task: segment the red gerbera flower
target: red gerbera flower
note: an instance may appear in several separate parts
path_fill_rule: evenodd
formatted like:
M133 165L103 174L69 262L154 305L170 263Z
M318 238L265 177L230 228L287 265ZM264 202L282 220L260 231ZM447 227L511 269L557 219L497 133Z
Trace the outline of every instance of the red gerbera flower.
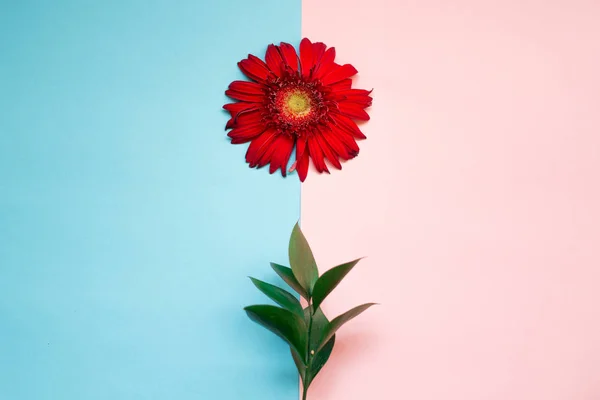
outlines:
M358 72L351 64L341 65L334 62L335 48L328 48L322 43L313 43L305 38L300 43L300 58L292 45L285 43L278 45L269 45L265 57L266 63L252 55L238 63L239 68L251 81L233 81L225 95L239 101L223 106L231 115L231 119L227 122L226 129L232 129L228 134L233 145L250 142L246 155L246 160L252 168L270 164L270 174L281 168L282 176L286 176L286 167L294 146L296 146L296 161L290 170L297 169L301 182L306 179L310 157L318 172L329 172L325 159L336 168L341 169L340 159L347 160L355 157L360 151L355 139L366 139L354 120L369 120L369 115L363 110L371 105L370 91L352 88L352 77Z

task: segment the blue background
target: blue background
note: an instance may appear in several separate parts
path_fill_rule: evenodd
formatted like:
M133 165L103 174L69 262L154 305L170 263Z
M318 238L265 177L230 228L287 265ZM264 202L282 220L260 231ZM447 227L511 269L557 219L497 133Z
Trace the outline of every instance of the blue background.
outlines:
M287 179L248 168L244 160L245 146L231 146L225 135L224 91L231 80L241 79L236 63L250 52L262 57L269 42L288 41L297 45L300 38L300 0L259 0L197 1L3 1L0 10L0 400L212 399L277 400L298 398L296 371L285 344L247 319L241 307L264 300L246 275L273 280L268 261L287 263L287 240L299 213L299 184L296 174Z

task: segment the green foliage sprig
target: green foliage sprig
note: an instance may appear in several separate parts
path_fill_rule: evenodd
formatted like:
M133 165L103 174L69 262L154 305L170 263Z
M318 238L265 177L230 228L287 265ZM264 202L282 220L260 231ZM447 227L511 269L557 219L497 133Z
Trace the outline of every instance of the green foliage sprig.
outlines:
M255 286L279 306L267 305L254 305L246 307L245 310L250 319L269 330L284 340L290 346L291 354L299 373L303 386L303 400L307 398L308 388L328 360L334 347L336 332L344 324L376 303L369 303L358 306L342 314L330 321L323 313L320 306L326 298L361 259L342 264L331 269L319 276L318 268L309 244L297 223L293 229L289 243L289 259L291 268L273 263L271 265L275 272L297 293L306 300L307 307L303 307L297 297L286 290L251 277Z

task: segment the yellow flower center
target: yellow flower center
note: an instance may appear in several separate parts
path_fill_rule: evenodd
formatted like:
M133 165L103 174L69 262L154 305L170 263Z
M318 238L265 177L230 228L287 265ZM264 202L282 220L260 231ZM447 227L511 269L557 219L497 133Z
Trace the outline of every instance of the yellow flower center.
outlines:
M297 117L302 117L310 113L311 109L311 102L310 98L306 92L299 90L294 90L287 93L284 100L285 108L286 113L292 116Z

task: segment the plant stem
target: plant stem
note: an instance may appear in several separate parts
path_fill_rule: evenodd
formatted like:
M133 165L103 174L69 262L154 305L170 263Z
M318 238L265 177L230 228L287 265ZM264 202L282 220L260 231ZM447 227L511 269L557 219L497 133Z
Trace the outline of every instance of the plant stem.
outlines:
M313 311L312 304L309 298L308 310L309 308L309 319L308 328L306 358L306 363L305 378L303 382L303 393L302 400L307 400L308 384L308 374L310 369L311 357L311 339L313 319Z
M311 355L310 350L311 352L310 344L311 346L311 337L313 318L313 314L312 305L309 305L309 320L308 329L307 342L306 361L306 365L308 366L310 361Z

